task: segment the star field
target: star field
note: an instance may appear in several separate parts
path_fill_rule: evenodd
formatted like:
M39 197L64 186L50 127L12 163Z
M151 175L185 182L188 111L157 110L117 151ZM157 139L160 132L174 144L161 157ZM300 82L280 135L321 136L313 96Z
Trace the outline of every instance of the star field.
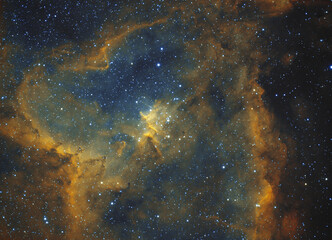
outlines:
M327 1L273 1L269 0L243 1L89 1L5 1L0 4L0 98L0 239L331 239L329 214L332 198L329 188L331 161L331 137L328 130L331 123L331 76L332 68L330 26L332 5Z

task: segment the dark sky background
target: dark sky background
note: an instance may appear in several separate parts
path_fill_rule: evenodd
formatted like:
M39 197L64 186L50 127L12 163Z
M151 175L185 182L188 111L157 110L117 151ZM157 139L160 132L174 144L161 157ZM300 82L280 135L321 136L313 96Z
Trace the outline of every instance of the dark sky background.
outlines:
M331 30L331 1L274 1L270 0L242 1L152 1L13 1L5 0L0 3L0 212L0 239L327 239L331 239L331 222L330 217L332 196L329 190L331 162L331 87L332 83Z

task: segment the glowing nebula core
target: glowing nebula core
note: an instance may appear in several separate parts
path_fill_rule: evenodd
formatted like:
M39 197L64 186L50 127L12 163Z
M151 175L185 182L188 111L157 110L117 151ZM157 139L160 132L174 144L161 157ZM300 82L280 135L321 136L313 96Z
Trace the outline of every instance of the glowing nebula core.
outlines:
M329 2L259 0L255 1L185 1L105 1L99 4L92 1L60 1L53 4L40 1L5 2L1 4L1 33L0 140L1 165L0 200L1 206L0 239L315 239L329 239L328 210L331 200L328 190L328 166L331 162L326 131L331 113L327 103L331 93L330 42L327 32L331 16Z

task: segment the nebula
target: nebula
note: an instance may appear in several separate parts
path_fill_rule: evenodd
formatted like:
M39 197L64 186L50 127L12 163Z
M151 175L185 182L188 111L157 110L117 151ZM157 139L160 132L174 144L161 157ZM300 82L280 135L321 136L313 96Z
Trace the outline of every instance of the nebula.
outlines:
M1 206L0 239L313 239L329 239L328 214L322 210L330 207L331 198L328 194L328 152L326 132L318 126L328 126L329 110L324 110L329 95L327 79L331 70L328 60L329 40L327 33L330 2L257 0L253 1L197 1L192 2L136 1L106 1L99 5L90 1L59 2L54 5L33 1L25 1L21 4L7 1L1 4L1 86L0 137L1 165L0 200ZM321 61L321 67L311 65L303 60L308 55L312 55ZM306 30L301 24L289 25L297 19L308 19L310 14L310 22ZM308 69L307 81L301 85L301 69ZM321 98L313 98L310 89L318 87ZM307 42L319 52L312 54L308 46L299 48ZM35 11L35 16L28 18L28 14ZM319 169L320 173L312 173L313 168ZM319 157L322 163L315 162Z

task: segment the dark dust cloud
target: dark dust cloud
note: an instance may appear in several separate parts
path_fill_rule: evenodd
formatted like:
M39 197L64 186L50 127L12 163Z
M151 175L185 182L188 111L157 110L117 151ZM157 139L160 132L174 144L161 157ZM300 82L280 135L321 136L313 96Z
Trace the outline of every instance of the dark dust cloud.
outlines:
M330 216L332 196L329 191L331 160L331 87L332 83L331 30L331 1L256 0L132 1L68 1L6 0L0 2L0 155L0 239L331 239Z

